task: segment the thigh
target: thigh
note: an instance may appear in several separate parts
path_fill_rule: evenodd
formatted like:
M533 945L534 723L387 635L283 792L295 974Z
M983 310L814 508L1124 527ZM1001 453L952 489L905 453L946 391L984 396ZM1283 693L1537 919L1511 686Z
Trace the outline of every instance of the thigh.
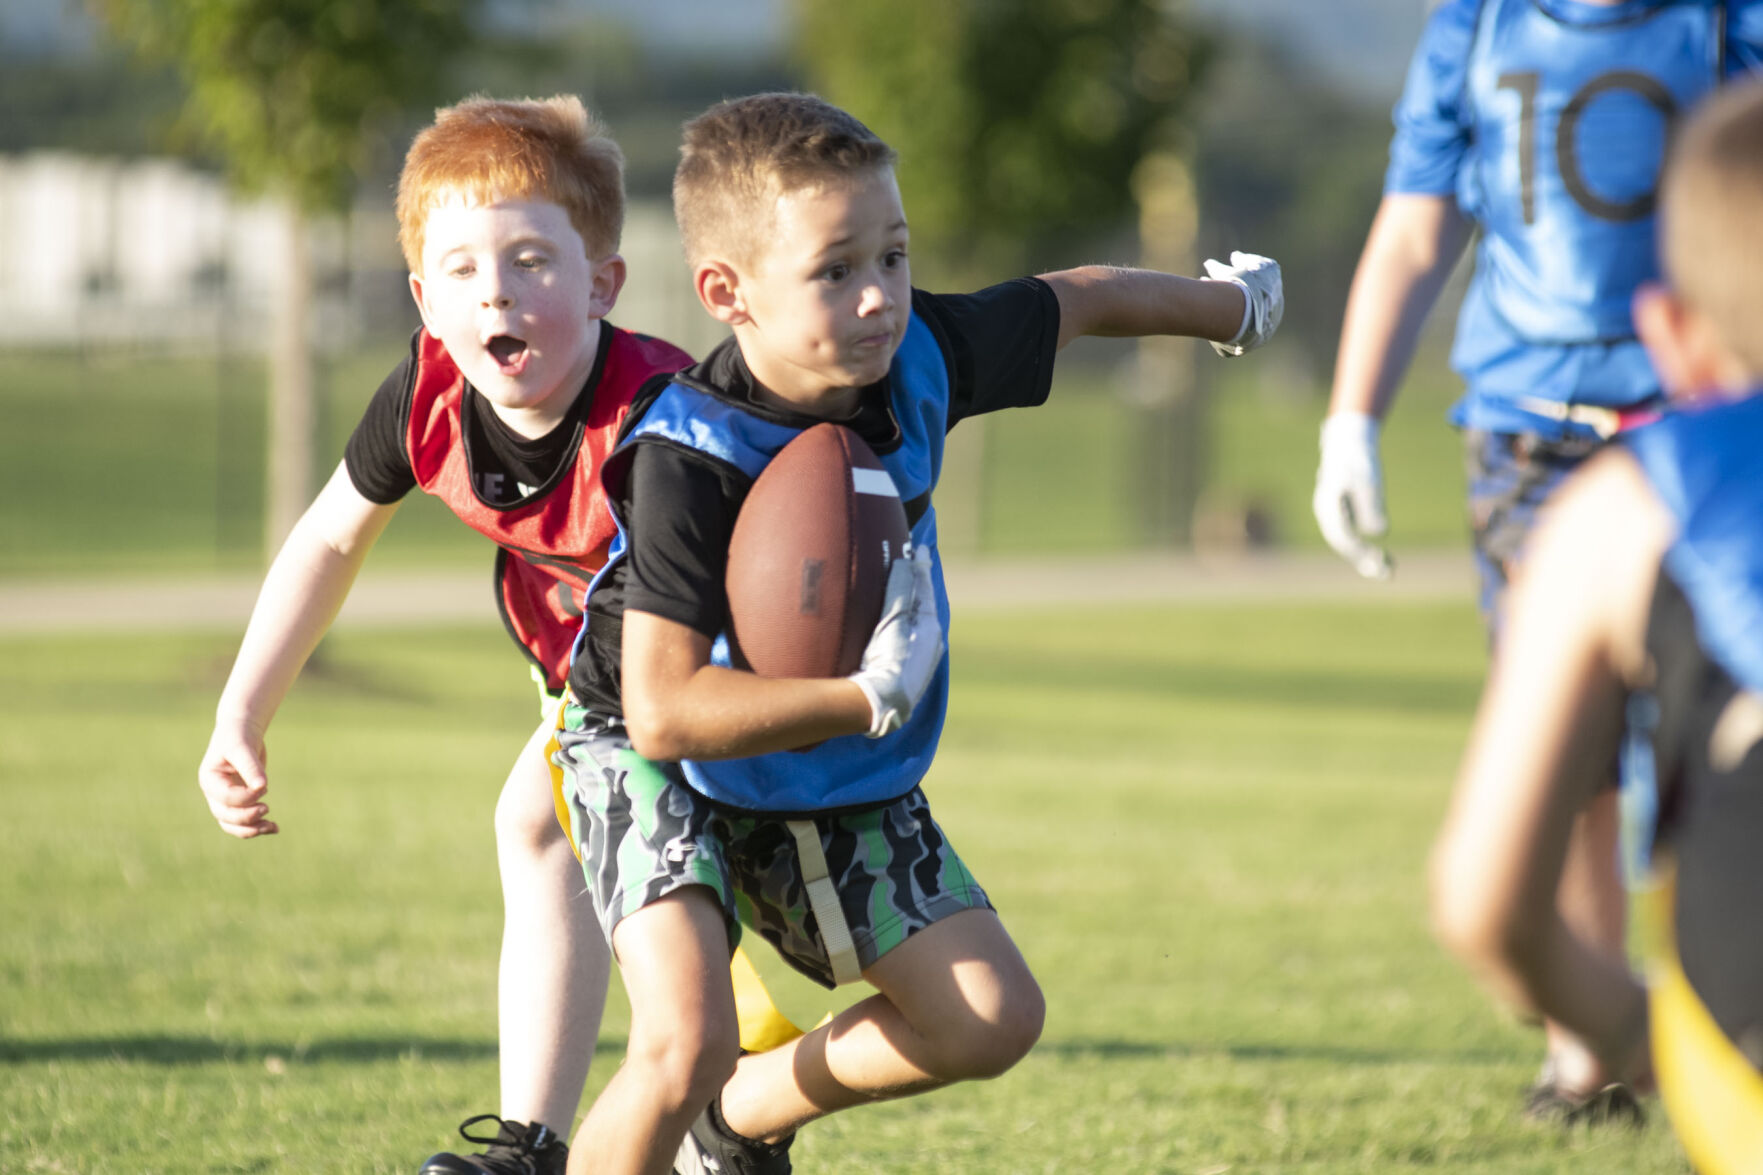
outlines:
M735 1000L728 967L730 954L724 914L713 892L702 885L676 889L620 920L611 938L632 1008L633 1032L711 1040L737 1037Z
M497 803L496 819L499 828L524 834L536 842L546 842L568 827L567 815L559 803L561 777L550 757L556 735L556 718L548 713L541 721L520 751L504 784Z
M899 800L878 808L815 819L823 853L864 972L919 931L961 911L992 909L988 898L932 818L922 790L915 789ZM773 945L791 966L824 986L834 987L831 968L805 889L793 839L781 820L734 821L730 862L741 896L741 919Z
M562 771L570 830L598 916L609 941L621 920L685 887L702 886L723 913L730 947L739 938L734 916L734 895L724 843L725 833L715 809L685 783L674 764L650 762L633 752L620 724L570 706L557 736L556 761Z
M1003 1021L1011 1011L1039 1002L1038 988L1024 958L995 913L989 909L970 909L950 916L924 929L867 970L864 977L895 1005L910 1023L933 1032L941 1021L951 1027L976 1019L993 1024Z

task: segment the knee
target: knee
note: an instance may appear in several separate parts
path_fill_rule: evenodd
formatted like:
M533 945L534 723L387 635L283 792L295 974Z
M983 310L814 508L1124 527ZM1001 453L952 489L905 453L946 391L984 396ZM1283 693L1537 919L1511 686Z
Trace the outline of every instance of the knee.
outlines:
M734 1025L717 1025L672 1025L653 1031L643 1031L633 1025L627 1048L626 1067L640 1075L646 1087L669 1113L701 1108L715 1098L734 1071L740 1052L738 1030Z
M999 987L993 999L963 1008L951 1021L939 1027L937 1055L934 1062L941 1071L934 1075L947 1080L983 1080L1000 1076L1019 1062L1039 1040L1045 1021L1045 1001L1039 985L1026 972Z

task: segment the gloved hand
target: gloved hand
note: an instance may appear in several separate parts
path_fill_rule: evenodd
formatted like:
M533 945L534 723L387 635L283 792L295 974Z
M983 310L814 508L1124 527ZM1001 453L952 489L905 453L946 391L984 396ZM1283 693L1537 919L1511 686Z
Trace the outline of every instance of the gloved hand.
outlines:
M869 701L873 717L867 737L879 738L903 725L934 678L944 652L944 635L938 614L930 549L918 545L897 558L890 569L881 619L864 653L859 670L850 677Z
M1317 523L1326 542L1365 578L1386 579L1393 574L1393 560L1381 546L1368 540L1383 536L1388 528L1378 450L1379 421L1368 415L1354 411L1329 414L1322 426L1320 436L1321 455L1312 504Z
M1268 257L1233 250L1228 265L1213 259L1206 259L1203 264L1207 280L1231 282L1244 290L1246 301L1243 323L1237 334L1227 342L1211 342L1214 351L1224 357L1240 356L1266 342L1275 332L1283 316L1283 284L1279 264Z

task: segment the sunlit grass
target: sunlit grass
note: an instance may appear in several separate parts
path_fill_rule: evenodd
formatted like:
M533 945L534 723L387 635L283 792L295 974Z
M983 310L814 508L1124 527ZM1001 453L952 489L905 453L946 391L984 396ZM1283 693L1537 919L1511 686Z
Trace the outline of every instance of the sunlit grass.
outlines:
M941 824L992 896L1047 991L1050 1013L1043 1043L1006 1078L840 1116L804 1131L795 1159L802 1172L1537 1172L1683 1172L1668 1132L1562 1135L1515 1120L1541 1041L1500 1015L1432 945L1423 926L1422 859L1440 814L1482 670L1481 632L1468 605L1186 606L1099 613L972 613L956 621L954 712L928 791ZM501 917L489 821L496 789L531 720L531 688L498 631L339 633L279 717L271 737L280 838L240 845L216 832L192 782L233 636L161 636L0 641L0 788L8 818L0 882L0 1169L30 1172L410 1172L468 1114L495 1108L494 982ZM615 993L590 1085L597 1089L617 1062L627 1012Z

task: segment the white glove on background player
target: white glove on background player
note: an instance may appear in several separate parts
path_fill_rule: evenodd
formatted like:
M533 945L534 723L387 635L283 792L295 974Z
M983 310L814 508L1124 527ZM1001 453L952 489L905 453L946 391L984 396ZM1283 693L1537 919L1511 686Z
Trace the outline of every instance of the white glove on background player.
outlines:
M871 707L873 718L867 737L879 738L904 724L933 679L944 653L944 635L938 614L930 549L918 546L896 559L890 569L881 619L866 648L858 672L849 677L862 690Z
M1386 579L1393 573L1393 561L1381 546L1369 540L1383 536L1388 528L1378 447L1380 423L1368 414L1342 411L1325 417L1320 434L1320 460L1312 504L1317 523L1326 542L1365 578Z
M1205 280L1226 281L1243 288L1246 300L1243 322L1236 335L1226 343L1210 342L1216 354L1227 357L1240 356L1266 342L1275 332L1283 316L1283 284L1279 264L1268 257L1233 250L1228 265L1213 259L1204 260Z

